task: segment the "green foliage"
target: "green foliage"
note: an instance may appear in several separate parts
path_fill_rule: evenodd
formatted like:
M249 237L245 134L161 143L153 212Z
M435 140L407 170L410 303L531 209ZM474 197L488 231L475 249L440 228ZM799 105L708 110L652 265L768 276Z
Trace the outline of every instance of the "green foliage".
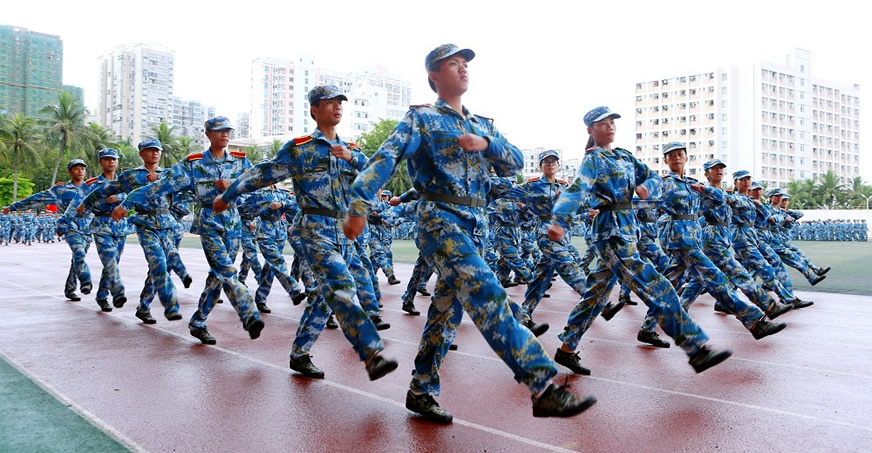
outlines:
M167 168L173 165L187 154L180 144L179 137L175 135L175 127L169 125L165 122L161 121L160 125L152 127L153 137L161 142L163 149L161 160L161 166Z
M783 188L791 195L790 207L794 209L864 209L867 205L866 198L872 198L872 186L866 185L860 177L852 178L849 185L842 184L839 177L834 174L831 170L814 180L789 181Z
M375 123L371 131L361 135L358 143L365 154L370 158L391 134L398 123L396 120L382 119ZM408 167L405 163L401 163L397 168L395 173L388 182L384 185L384 189L390 190L395 195L399 195L408 190L412 187L412 181L408 171Z
M40 111L48 116L41 122L45 129L45 135L49 142L57 145L58 152L53 170L52 185L57 181L57 175L62 161L66 156L69 147L81 140L86 139L90 129L83 123L88 113L81 101L68 92L61 92L58 96L58 104L45 107Z
M7 206L13 202L13 186L14 182L12 178L0 178L0 206ZM29 180L25 178L18 178L18 199L21 199L31 195L33 192L33 183Z

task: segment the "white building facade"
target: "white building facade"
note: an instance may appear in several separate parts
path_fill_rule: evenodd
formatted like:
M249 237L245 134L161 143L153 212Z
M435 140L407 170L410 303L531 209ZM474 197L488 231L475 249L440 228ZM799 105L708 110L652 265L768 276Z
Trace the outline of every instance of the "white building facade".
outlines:
M675 140L686 142L688 149L687 175L704 181L702 166L705 161L718 157L728 165L728 173L741 169L749 170L755 179L773 188L794 180L815 179L831 170L844 183L860 175L859 106L859 86L855 84L844 85L811 77L811 59L808 51L796 49L787 58L784 65L764 61L743 67L721 67L708 71L694 71L671 77L636 84L635 121L636 140L634 154L653 169L661 173L668 170L662 158L661 149L665 143Z

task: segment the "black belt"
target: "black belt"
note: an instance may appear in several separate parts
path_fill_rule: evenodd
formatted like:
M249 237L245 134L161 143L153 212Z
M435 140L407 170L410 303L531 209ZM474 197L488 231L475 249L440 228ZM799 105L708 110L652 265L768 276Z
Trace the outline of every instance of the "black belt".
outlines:
M730 223L726 222L707 222L709 221L705 222L709 225L713 226L722 227L728 227Z
M280 216L276 217L261 216L261 219L265 221L279 221L283 219Z
M97 217L110 217L113 215L110 213L95 213L94 216Z
M655 224L656 222L656 220L642 220L641 223Z
M609 205L605 205L595 208L601 212L613 211L618 210L628 210L632 209L632 204L629 202L625 202L619 203Z
M543 222L545 222L553 220L553 216L551 215L541 215L543 216L539 216L539 220Z
M487 204L486 200L474 197L461 197L450 195L425 192L420 194L420 198L424 200L449 203L454 204L477 208L485 207Z
M671 215L668 220L674 220L672 221L681 220L696 220L698 216L686 215Z
M749 223L736 223L734 224L738 227L750 227L753 226Z
M330 217L338 219L342 219L345 215L345 211L333 210L329 209L311 208L303 208L302 211L303 215L314 215Z

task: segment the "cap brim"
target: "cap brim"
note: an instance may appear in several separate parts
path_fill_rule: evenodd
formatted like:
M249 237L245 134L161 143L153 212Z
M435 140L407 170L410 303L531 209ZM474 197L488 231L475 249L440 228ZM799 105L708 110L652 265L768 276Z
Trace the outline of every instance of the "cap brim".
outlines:
M609 113L605 113L601 115L592 121L592 123L594 123L610 117L613 117L617 119L622 117L619 114L612 112Z
M430 65L437 63L454 55L458 54L462 54L467 61L471 61L476 56L475 52L470 49L458 49L445 55L438 59L433 61Z

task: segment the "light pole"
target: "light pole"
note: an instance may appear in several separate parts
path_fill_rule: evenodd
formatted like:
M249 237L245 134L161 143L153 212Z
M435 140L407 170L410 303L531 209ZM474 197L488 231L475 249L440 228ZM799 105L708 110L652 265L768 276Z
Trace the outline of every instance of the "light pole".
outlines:
M871 197L868 197L861 193L859 193L857 194L864 198L866 203L866 208L864 209L868 210L869 208L869 198Z

